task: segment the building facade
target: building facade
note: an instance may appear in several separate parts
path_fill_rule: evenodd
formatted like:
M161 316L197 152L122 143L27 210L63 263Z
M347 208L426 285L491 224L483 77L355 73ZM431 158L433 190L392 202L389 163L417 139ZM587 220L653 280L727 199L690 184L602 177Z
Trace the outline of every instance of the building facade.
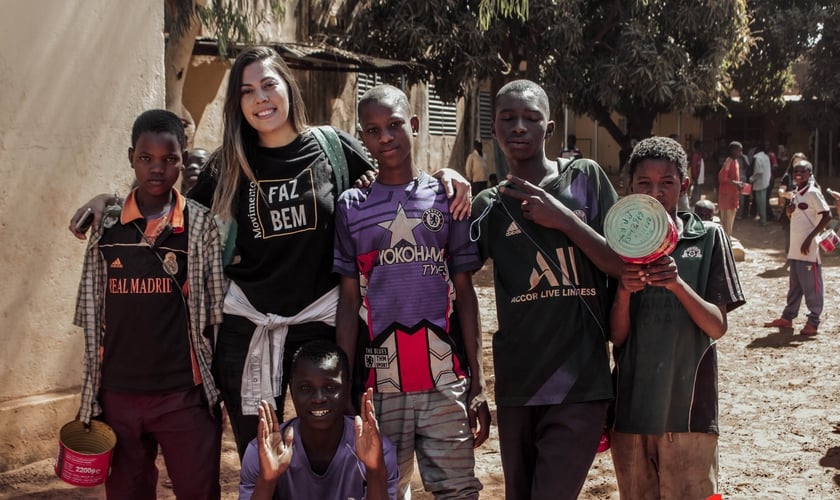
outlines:
M108 0L69 2L62 0L5 0L0 20L0 173L4 180L0 189L0 225L3 235L0 257L5 285L0 290L0 326L5 346L0 353L0 473L55 454L59 427L77 414L82 367L83 335L72 323L76 293L85 245L66 230L72 211L98 192L125 191L133 178L127 158L132 122L143 109L164 107L163 62L163 2L115 2Z

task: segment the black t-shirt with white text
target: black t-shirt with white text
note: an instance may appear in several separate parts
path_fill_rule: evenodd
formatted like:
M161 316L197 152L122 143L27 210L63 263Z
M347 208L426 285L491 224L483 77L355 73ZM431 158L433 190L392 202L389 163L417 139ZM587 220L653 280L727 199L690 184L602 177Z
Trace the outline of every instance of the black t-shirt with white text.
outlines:
M331 272L333 256L334 212L337 195L333 170L319 144L309 132L304 132L289 144L278 148L257 148L249 159L257 181L256 185L243 176L237 198L236 218L237 222L236 256L225 269L226 274L242 289L253 306L261 312L290 316L296 314L339 283L339 277ZM351 183L372 168L360 144L346 133L337 130L346 159ZM210 204L215 183L205 175L203 181L189 193L202 203Z

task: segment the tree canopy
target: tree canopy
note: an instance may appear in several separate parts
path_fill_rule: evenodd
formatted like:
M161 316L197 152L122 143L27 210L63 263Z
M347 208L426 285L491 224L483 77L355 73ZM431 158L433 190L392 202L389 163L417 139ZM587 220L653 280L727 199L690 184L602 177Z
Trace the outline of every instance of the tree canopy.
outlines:
M803 90L803 97L806 103L807 120L815 126L829 124L836 127L840 124L840 25L836 24L840 13L840 6L836 3L830 3L819 10L819 16L816 23L817 28L813 38L814 46L808 53L809 70Z
M631 138L648 136L656 114L721 105L731 90L731 72L744 60L751 43L745 0L699 0L692 2L655 2L644 0L616 0L604 2L577 0L493 0L486 30L480 29L479 10L488 0L406 2L398 0L371 0L353 3L352 22L331 34L336 42L349 49L415 63L417 68L407 75L410 82L433 80L440 96L453 99L481 80L527 78L540 82L552 98L552 106L564 105L599 120L615 140L627 150ZM621 128L612 118L615 111L627 118L627 129ZM527 4L527 17L523 18L514 7Z
M766 110L784 106L783 96L786 91L796 87L796 83L793 69L794 63L811 52L825 8L823 4L831 3L824 0L753 0L748 3L751 20L750 28L754 42L751 46L744 64L734 70L733 83L742 100L748 107Z
M515 78L528 78L539 82L549 94L553 107L564 106L598 120L623 149L629 149L631 139L649 136L656 115L670 112L721 109L735 88L749 107L765 108L783 105L782 95L793 83L792 63L804 56L811 62L803 94L808 102L820 102L826 119L835 120L840 103L840 31L835 23L840 7L833 0L697 0L693 2L634 0L426 0L418 3L399 0L300 0L309 3L310 33L347 49L414 63L406 76L408 83L434 82L438 95L449 100L472 93L477 82L489 80L496 85ZM167 106L188 116L180 101L180 87L199 20L220 38L220 46L249 40L250 30L266 11L282 15L286 0L166 0L169 41L167 45ZM626 127L614 122L614 112L626 118Z

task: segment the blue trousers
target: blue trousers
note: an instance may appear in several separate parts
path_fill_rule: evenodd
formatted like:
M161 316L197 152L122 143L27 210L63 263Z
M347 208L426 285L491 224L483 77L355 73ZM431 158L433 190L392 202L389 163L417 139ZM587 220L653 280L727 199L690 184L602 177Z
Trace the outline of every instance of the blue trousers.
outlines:
M767 224L767 196L768 190L766 189L754 191L755 200L755 204L760 218L760 223L763 225Z
M824 296L821 272L821 264L810 262L789 259L790 271L789 289L787 296L787 304L782 313L782 318L792 320L798 315L803 295L808 309L807 322L815 327L819 326L821 313L823 309L823 302Z

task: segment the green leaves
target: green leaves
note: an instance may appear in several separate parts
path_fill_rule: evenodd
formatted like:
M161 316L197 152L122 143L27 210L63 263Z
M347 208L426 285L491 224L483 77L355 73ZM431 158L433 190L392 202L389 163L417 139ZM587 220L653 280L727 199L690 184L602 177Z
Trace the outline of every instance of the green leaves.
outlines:
M813 43L812 37L818 25L821 8L819 4L825 2L796 0L753 0L750 4L750 26L753 42L748 48L746 62L733 70L733 85L738 91L742 100L748 107L765 110L778 108L784 105L783 96L786 91L794 86L793 63L806 54Z
M812 50L820 63L811 68L816 77L809 80L810 97L840 101L840 51L840 33L833 33L838 13L837 0L749 0L696 0L691 2L639 0L427 0L419 3L396 0L358 0L344 2L346 24L316 27L332 41L348 49L415 63L417 67L406 75L408 82L434 81L439 95L450 100L474 88L476 82L490 80L496 83L516 78L531 78L544 86L555 108L564 105L603 121L617 111L630 121L648 123L651 113L721 109L735 89L749 106L780 106L784 90L792 84L792 62ZM610 131L619 143L626 143L627 137L616 137L617 126L613 122ZM821 25L822 39L814 36Z
M806 104L806 111L805 120L813 126L823 126L827 125L836 126L840 123L840 78L840 26L836 23L840 14L840 6L836 3L830 3L820 10L816 22L817 28L810 38L811 48L808 53L808 77L802 90L803 99Z
M209 6L195 5L195 12L202 25L212 32L217 39L220 57L225 58L229 56L232 45L236 43L247 44L254 43L258 38L256 34L258 26L269 19L282 20L285 14L285 0L213 0ZM175 0L181 3L185 0Z
M479 8L479 23L482 31L486 31L494 20L498 18L518 19L523 22L528 19L528 0L481 0Z

